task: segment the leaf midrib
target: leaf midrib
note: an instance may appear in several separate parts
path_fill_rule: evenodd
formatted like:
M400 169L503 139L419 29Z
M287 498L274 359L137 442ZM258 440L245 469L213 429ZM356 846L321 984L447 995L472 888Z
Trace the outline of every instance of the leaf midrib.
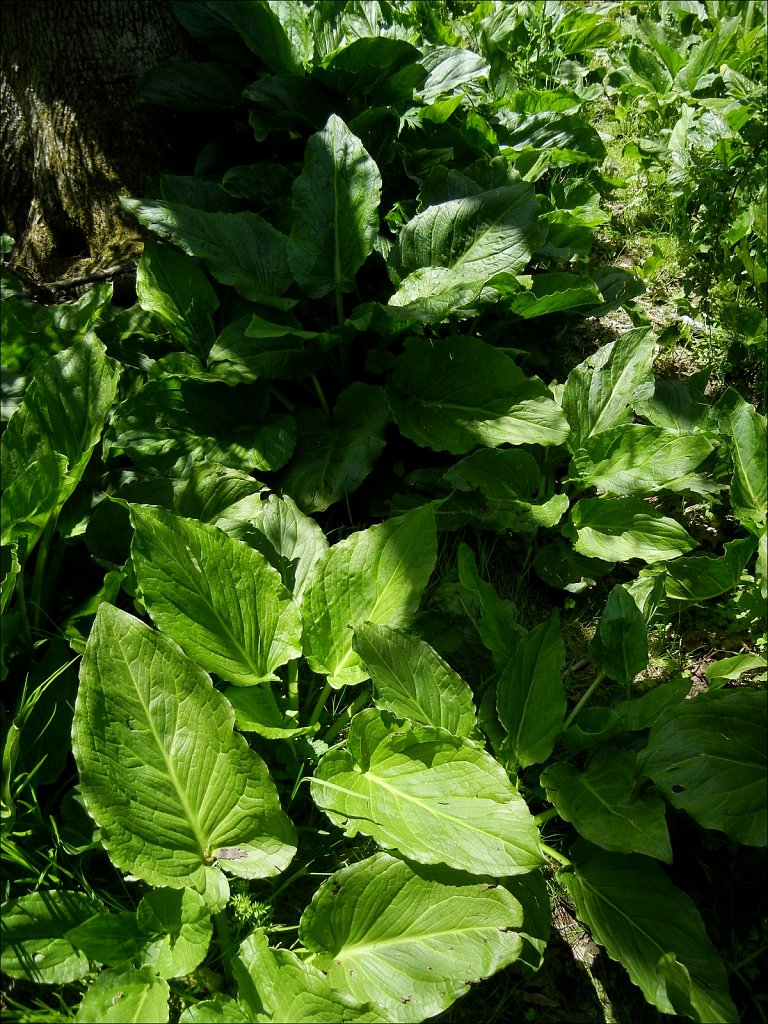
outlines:
M201 861L205 860L206 839L200 823L187 798L186 793L177 774L174 763L161 739L160 735L156 729L148 708L144 701L137 679L127 658L122 644L119 645L120 654L124 662L128 675L132 682L136 693L137 699L144 713L147 724L166 765L168 776L174 786L182 808L186 815L188 823L192 826L193 835L198 844Z

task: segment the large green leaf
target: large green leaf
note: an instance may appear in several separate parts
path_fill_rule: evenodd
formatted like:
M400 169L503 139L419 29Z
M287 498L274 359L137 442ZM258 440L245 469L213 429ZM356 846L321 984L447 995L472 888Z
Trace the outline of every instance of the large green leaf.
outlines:
M324 971L290 950L269 947L264 931L257 929L243 941L233 962L233 972L238 985L239 1003L248 1010L250 1022L312 1022L316 1024L343 1024L347 1022L380 1022L384 1024L385 1018L369 1004L369 996L355 997L345 990L339 990Z
M119 609L101 603L85 650L72 733L72 744L86 806L101 829L101 839L115 865L154 886L191 887L213 898L223 881L219 867L241 877L270 877L283 871L295 852L294 828L280 808L277 792L264 763L233 730L234 716L230 706L202 669L186 658L174 643Z
M560 444L568 435L566 419L539 378L527 378L510 358L490 345L471 337L454 337L441 341L412 338L406 343L405 352L398 359L387 394L392 413L403 434L423 446L463 454L479 445L537 443L547 445Z
M583 447L575 452L573 462L573 477L578 476L581 486L593 486L612 494L624 495L653 496L662 488L678 492L689 490L712 490L710 482L692 476L694 471L713 449L712 441L703 432L685 433L653 426L636 424L623 424L599 433L587 439Z
M88 958L66 937L69 931L91 918L101 908L82 893L60 890L33 892L4 903L0 920L0 933L2 937L2 952L0 964L3 973L14 978L23 978L39 984L66 984L86 976L91 970Z
M479 490L487 501L487 512L472 516L488 528L521 532L533 532L539 527L553 527L567 510L569 502L566 494L552 495L547 501L537 501L536 497L540 483L540 472L534 459L528 452L512 449L483 448L462 460L443 475L446 480L462 491Z
M565 659L565 653L557 611L553 612L549 619L535 627L529 634L518 641L511 660L498 680L497 689L497 707L500 719L509 735L508 745L521 767L544 762L552 752L556 737L562 729L566 708L566 699L561 677Z
M175 341L191 352L203 356L207 353L215 338L213 315L219 304L218 298L208 280L192 258L170 248L160 246L149 239L138 264L136 285L138 301L142 308L153 315L171 334Z
M413 67L420 54L419 50L411 43L403 39L380 35L370 35L355 40L337 50L324 61L322 81L329 84L336 92L348 96L361 92L368 106L397 102L400 82L409 99L412 99L412 89L407 89L405 83L419 80L423 75L421 69ZM396 78L397 72L410 65L409 69Z
M743 571L758 544L757 538L751 536L730 541L724 545L724 553L720 556L699 555L680 558L665 566L664 586L667 597L679 601L705 601L726 593L738 585Z
M739 1019L728 993L727 976L723 964L708 937L698 911L688 896L674 886L654 860L639 855L607 853L579 839L573 850L574 870L562 872L560 876L574 900L579 918L587 925L594 940L605 947L610 957L623 964L633 982L640 987L647 1001L658 1007L663 1013L676 1014L680 1009L668 987L668 973L660 962L670 952L690 977L691 992L686 1014L702 1024L731 1024Z
M238 33L248 47L262 59L272 70L289 74L301 74L312 53L311 25L308 13L303 5L284 0L210 0L208 5L213 12L226 19Z
M62 502L62 493L72 488L67 486L67 458L55 452L48 452L29 465L26 473L18 476L3 492L0 502L0 543L5 546L25 538L24 557L28 556L39 539L47 523Z
M146 943L141 962L152 967L163 978L183 977L192 972L203 960L208 950L213 930L210 911L203 897L192 889L159 888L146 893L139 904L136 914L137 922L145 934L152 938Z
M259 686L249 687L230 686L223 691L234 711L237 728L242 732L254 732L268 739L283 739L315 732L318 726L299 726L296 710L289 707L287 699L276 695L271 688Z
M557 166L575 163L600 163L606 156L605 147L596 129L576 115L551 111L542 111L525 115L502 111L505 130L501 136L505 148L521 154L545 152L550 164Z
M588 557L608 561L625 561L636 557L650 563L674 559L696 547L696 543L678 522L661 514L656 508L638 498L601 498L581 499L571 510L570 523L562 529L564 535L574 540L574 551Z
M294 327L270 323L257 316L245 316L226 326L209 352L208 359L210 371L231 383L261 379L302 379L318 369L324 355L319 343L320 335Z
M157 200L123 199L121 204L146 227L165 240L172 243L189 255L203 258L214 278L223 284L232 285L244 298L277 308L288 308L294 303L281 297L292 282L287 257L287 239L258 214L250 212L208 212L178 203Z
M734 466L734 475L731 487L731 500L735 516L742 522L765 525L768 506L768 469L766 417L758 414L754 408L729 389L718 404L718 417L731 435L731 450Z
M233 505L214 524L230 536L244 541L261 552L278 571L284 584L293 594L296 601L300 603L307 581L315 563L328 549L328 543L320 526L312 519L301 512L291 497L271 494L265 502L255 495L248 497Z
M581 307L593 307L603 302L603 298L596 284L588 277L571 273L543 273L529 278L529 290L525 290L521 287L520 278L512 275L499 275L491 279L489 284L504 297L506 307L516 315L526 319L534 318Z
M134 968L126 966L102 972L86 991L75 1018L77 1024L166 1024L169 1019L169 985L149 966Z
M590 657L608 676L628 688L633 679L648 666L648 641L645 617L632 596L622 585L616 585L609 595L599 621L590 649Z
M479 296L483 286L480 280L466 281L449 268L439 267L425 267L412 272L389 299L389 306L402 311L402 315L427 323L438 323L444 320L451 314L473 303Z
M604 849L619 853L640 853L672 863L672 851L665 819L665 804L658 794L635 795L637 755L629 750L607 748L598 751L589 761L583 772L566 762L558 762L547 766L541 775L541 782L560 816L573 824L583 837Z
M304 593L302 605L304 653L313 670L328 676L332 686L364 681L369 676L352 646L354 627L367 621L395 627L406 627L414 617L421 597L435 564L437 552L434 512L431 506L425 505L401 516L354 534L330 548L316 563Z
M570 450L577 451L592 436L626 421L630 416L631 406L642 397L649 397L653 392L653 376L654 338L648 328L638 328L625 333L616 341L604 346L571 371L563 389L563 409L571 428Z
M476 731L476 713L470 688L428 644L399 630L369 622L356 627L353 648L362 660L374 683L376 706L403 720L444 730L454 736L472 736Z
M567 11L555 27L553 34L554 41L558 49L567 56L586 53L594 49L604 47L619 37L619 26L610 13L590 11L581 7Z
M274 670L301 655L299 611L276 571L261 553L207 524L176 516L167 510L147 505L132 505L131 518L135 532L130 553L144 602L154 622L202 667L237 685L248 686L278 678Z
M534 568L538 576L551 586L563 589L572 593L578 593L589 587L594 586L597 579L611 570L613 563L586 557L574 551L572 547L559 538L553 542L541 547L534 561Z
M420 62L429 74L418 94L424 103L429 104L442 95L453 93L462 86L486 76L489 69L485 59L468 48L456 46L441 45L427 48Z
M440 1012L465 993L472 982L491 975L516 960L522 950L518 930L523 924L523 907L504 886L490 886L444 870L420 867L381 853L336 872L321 885L302 917L299 938L314 955L310 962L326 972L333 987L360 1000L370 1000L390 1022L419 1022Z
M2 437L2 472L4 489L10 487L14 481L27 472L32 463L51 453L58 453L66 458L68 466L68 482L61 495L62 502L74 488L81 476L99 439L116 394L120 370L117 364L106 356L105 347L92 335L53 357L44 363L25 393L23 402L11 418Z
M499 669L504 669L515 653L517 640L526 633L517 623L516 609L512 601L501 599L492 584L481 579L473 552L467 545L462 543L459 547L457 558L457 565L460 584L476 603L479 614L477 625L478 632L486 648L491 652L494 662Z
M686 811L703 827L719 829L736 841L751 845L766 845L766 692L744 688L731 691L716 690L670 708L651 730L647 747L640 756L639 769L651 778L673 806Z
M355 274L371 252L378 232L378 207L381 189L381 177L377 167L359 140L335 113L329 119L324 129L311 137L307 143L303 171L293 186L293 224L288 245L288 257L292 273L299 285L310 298L319 298L335 290L337 294L355 289Z
M430 206L414 217L403 229L390 258L390 268L398 285L414 272L427 267L448 268L456 285L463 282L485 282L498 273L519 273L525 266L533 250L536 238L536 204L532 186L522 181L511 185Z
M111 446L116 452L127 454L138 467L153 475L189 476L200 462L214 463L244 472L273 470L285 465L293 450L295 426L291 416L268 413L269 392L259 383L232 388L223 383L194 380L190 378L165 377L159 380L152 380L118 407L112 425L115 438Z
M262 1019L240 1002L229 996L218 993L212 997L191 1004L184 1009L179 1018L179 1024L255 1024Z
M707 402L704 392L705 380L698 374L690 381L663 378L655 380L653 394L645 398L638 398L633 404L634 411L657 427L674 430L690 434L709 427L713 407ZM703 372L708 376L708 370Z
M420 726L403 726L377 709L369 709L353 718L346 750L332 750L322 758L311 784L313 799L347 835L370 834L382 847L399 851L403 856L421 863L442 864L473 874L507 875L524 874L541 865L538 833L526 803L509 780L502 766L481 748L468 740L447 735L444 731Z
M324 510L356 489L368 475L385 446L384 431L390 419L383 389L361 382L354 382L338 398L331 417L319 410L306 409L296 412L297 438L295 454L281 478L281 489L290 496L304 512L316 512Z

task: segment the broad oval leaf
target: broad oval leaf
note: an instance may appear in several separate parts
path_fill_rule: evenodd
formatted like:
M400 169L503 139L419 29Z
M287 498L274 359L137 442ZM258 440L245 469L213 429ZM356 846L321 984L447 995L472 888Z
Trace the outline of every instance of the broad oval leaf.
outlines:
M301 919L300 940L314 955L311 962L327 972L333 988L375 1004L390 1022L419 1022L442 1011L467 991L472 982L485 978L518 959L523 944L517 930L523 923L523 907L505 887L472 881L441 869L425 869L381 853L336 872L321 885Z
M463 542L459 547L457 558L457 565L460 584L477 605L479 616L477 629L484 645L491 653L496 667L503 670L514 655L518 638L526 633L518 624L515 604L510 600L500 598L492 584L481 579L473 551Z
M125 967L103 971L86 991L75 1018L77 1024L167 1024L169 1017L169 987L166 981L158 976L151 966L143 966L139 968Z
M122 199L121 204L146 227L165 240L171 242L189 255L203 258L215 280L233 286L244 298L275 308L291 308L293 301L281 298L292 282L287 257L287 238L257 214L250 212L208 212L182 204L158 200Z
M192 889L159 888L148 892L139 903L136 914L137 922L145 934L152 937L146 945L142 955L142 963L151 967L163 978L183 977L192 972L204 959L209 947L213 929L210 908L203 897Z
M765 525L768 508L767 432L765 416L761 416L754 408L729 389L718 403L718 417L731 435L731 451L734 467L734 476L731 489L731 500L735 515L741 522Z
M248 1020L258 1022L285 1021L312 1022L312 1024L373 1024L387 1020L375 1009L370 1006L369 997L356 998L348 992L334 986L328 975L308 960L304 960L288 949L269 947L264 930L257 929L243 941L233 962L233 973L238 984L239 1001L249 1012Z
M701 602L724 594L738 585L744 568L755 551L758 543L757 539L751 536L730 541L724 545L724 553L720 556L700 555L683 557L665 566L663 585L667 597L677 601Z
M67 936L68 932L91 918L100 911L101 907L82 893L60 890L33 892L4 903L0 920L0 934L2 938L2 952L0 966L4 974L40 984L67 984L86 976L91 970L88 958Z
M26 472L18 476L3 492L0 502L0 543L5 546L25 538L24 557L28 556L36 544L50 518L62 502L62 494L72 490L68 485L66 456L54 452L48 452L30 464Z
M244 541L261 552L278 571L285 587L292 592L296 601L300 603L309 577L316 562L328 550L328 542L320 526L301 511L291 497L271 494L265 502L258 496L250 496L234 504L214 524L230 536Z
M639 770L650 777L674 807L684 810L705 828L719 829L736 841L750 845L762 846L768 843L765 782L766 772L766 693L745 688L707 693L668 709L664 717L653 726L646 748L640 756Z
M416 338L410 339L396 365L386 397L401 432L421 446L463 454L479 445L537 443L545 445L560 444L568 435L568 426L563 414L542 382L536 378L527 378L508 356L482 341L467 337L456 337L438 342Z
M356 272L371 252L378 230L378 207L381 190L381 177L376 165L359 140L339 117L333 113L324 128L309 139L305 153L304 169L293 187L293 225L288 244L288 258L294 278L309 298L319 298L334 290L338 293L354 290Z
M122 911L115 913L96 913L93 917L67 932L67 938L92 961L110 966L116 966L131 962L141 955L147 938L139 926L134 912Z
M120 369L114 361L106 356L106 350L99 340L91 335L45 362L25 392L23 403L12 416L4 432L1 442L3 486L7 488L29 469L31 464L49 453L57 453L66 457L68 468L68 482L61 495L62 502L74 488L81 476L100 437L117 391Z
M148 240L138 264L136 284L138 300L141 308L152 314L180 345L188 351L201 356L206 355L215 338L213 314L219 305L219 301L208 279L192 258L171 248L158 246L154 241Z
M354 717L346 750L332 750L322 758L311 785L313 799L347 835L370 834L380 845L421 863L442 864L472 874L508 876L530 872L541 864L537 829L527 806L499 763L474 743L427 727L404 728L374 708Z
M608 676L627 687L638 673L648 666L648 643L646 622L642 612L629 592L620 584L612 589L602 613L590 649L590 657Z
M611 494L647 496L655 495L662 487L674 491L699 490L702 479L691 477L694 471L713 449L713 443L704 432L686 433L641 424L624 424L590 437L573 456L574 476L578 475L580 484L599 488ZM708 481L703 481L705 488L711 487Z
M567 704L561 674L565 661L565 649L560 633L559 615L554 611L548 621L537 625L528 635L517 641L512 658L499 679L497 686L497 707L500 719L509 735L509 745L521 767L544 762L552 752L556 738L562 729Z
M279 73L301 75L312 51L312 38L310 17L303 5L298 5L288 0L273 0L267 3L250 0L211 0L208 5L213 12L225 19L235 30L249 49L256 53L268 67Z
M551 764L541 773L541 782L560 816L573 824L583 837L604 849L619 853L638 853L672 863L672 851L665 819L665 805L659 794L634 795L637 756L629 750L607 748L597 751L583 772L565 762Z
M269 323L259 317L246 315L225 327L208 354L208 360L211 372L232 384L260 379L301 379L316 371L322 363L323 355L320 345L314 344L321 335L295 327Z
M542 111L525 115L507 113L504 119L507 129L501 136L505 147L520 153L532 151L546 153L550 161L556 166L578 163L601 162L606 156L605 147L596 129L578 116L554 111Z
M295 423L289 415L268 413L269 390L260 383L230 387L224 383L195 380L191 378L164 377L158 380L151 380L117 408L112 425L115 436L109 450L127 454L138 467L154 475L190 476L199 463L205 461L245 472L256 470L266 471L279 469L288 461L294 449Z
M573 850L574 870L560 875L575 902L579 919L587 924L594 940L605 947L610 957L624 966L633 982L641 988L646 999L665 1013L674 1014L676 1009L667 990L667 973L659 967L660 962L670 951L689 973L692 984L692 1007L700 1024L732 1024L739 1018L729 995L726 971L704 928L699 912L688 896L674 886L653 859L633 854L616 854L605 852L579 839Z
M235 685L248 686L278 678L274 670L301 655L299 611L276 571L259 551L226 535L216 527L176 516L167 510L150 506L132 505L131 517L135 532L130 553L145 605L156 624L207 671L214 672Z
M282 699L279 704L272 688L259 686L245 687L230 686L223 691L234 710L236 725L241 732L253 732L270 739L283 739L315 732L318 726L300 726L296 711L286 706L287 702Z
M696 547L696 543L678 522L661 514L657 509L641 499L600 497L580 500L571 510L570 522L563 530L564 535L574 539L574 551L587 557L616 562L637 558L649 563L677 558Z
M462 460L444 474L444 478L460 490L480 490L487 502L488 512L475 517L490 528L532 533L539 527L551 527L557 524L569 506L568 498L565 494L553 495L547 500L540 502L534 499L540 483L540 473L536 462L528 452L512 449L483 448Z
M576 451L583 446L588 438L627 420L634 403L653 394L653 362L655 347L654 337L646 327L625 332L617 341L604 346L571 371L563 389L563 409L571 428L570 450Z
M283 871L295 853L295 830L280 808L277 792L264 763L233 730L234 716L227 699L214 688L209 677L172 642L125 612L102 602L86 646L72 732L72 744L86 807L101 829L101 839L115 865L155 886L192 887L213 899L224 880L216 865L218 852L235 847L246 855L237 859L221 858L222 868L241 877L270 877Z
M305 513L322 511L354 491L368 475L385 446L384 432L390 418L383 390L379 387L356 381L340 394L330 418L319 410L303 410L296 413L297 437L295 454L281 478L281 487Z
M476 732L476 713L470 688L428 644L399 630L369 622L356 627L353 648L362 660L374 683L376 706L405 721L442 729L455 736L473 736Z
M313 670L328 676L332 686L361 682L369 677L352 645L354 627L367 621L395 627L406 627L413 618L436 561L437 547L434 511L429 504L401 516L354 534L330 548L316 564L305 590L302 605L304 653Z
M533 187L524 181L510 185L430 206L414 217L402 230L389 262L398 283L420 268L438 267L451 269L454 282L485 282L498 273L519 273L528 262L536 240L536 204Z

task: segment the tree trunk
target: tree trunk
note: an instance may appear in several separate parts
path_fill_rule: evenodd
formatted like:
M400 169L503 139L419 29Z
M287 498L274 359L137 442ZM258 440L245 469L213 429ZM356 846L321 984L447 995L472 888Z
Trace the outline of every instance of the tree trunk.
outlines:
M139 229L120 209L120 195L141 194L150 175L173 166L174 117L156 108L133 105L135 85L143 70L173 56L189 54L191 43L173 16L167 0L3 0L2 9L3 44L0 59L0 95L3 117L0 127L0 154L4 177L1 208L4 230L17 241L11 261L38 281L98 268L135 256L140 250Z

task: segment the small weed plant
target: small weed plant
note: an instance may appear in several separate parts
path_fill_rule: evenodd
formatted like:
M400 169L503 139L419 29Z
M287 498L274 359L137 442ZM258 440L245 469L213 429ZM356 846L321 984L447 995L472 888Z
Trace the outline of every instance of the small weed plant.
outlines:
M684 381L655 377L656 336L642 324L587 355L560 380L542 380L552 348L578 324L629 303L644 287L633 273L592 260L593 232L606 221L603 141L583 109L603 93L607 47L632 70L610 80L625 106L640 99L665 117L668 81L680 81L688 133L727 122L717 159L745 161L734 182L751 180L736 110L752 102L745 61L765 32L765 17L713 3L649 5L628 43L621 5L223 2L174 2L176 15L211 60L163 64L144 75L140 100L219 114L223 133L203 148L193 175L160 177L146 195L123 203L148 231L133 308L114 306L108 283L60 307L38 307L5 267L2 304L12 377L2 444L2 672L11 695L4 719L2 829L5 869L2 970L10 980L5 1009L26 1020L232 1022L421 1021L444 1012L475 983L509 967L526 976L541 966L551 927L548 881L569 897L577 917L657 1010L702 1022L738 1020L726 966L693 899L669 877L677 853L671 815L746 847L765 846L765 659L755 646L712 663L701 694L680 673L649 682L649 639L702 605L759 632L766 582L766 418L731 388L712 404L703 374ZM595 633L577 660L564 644L563 613L601 594ZM758 206L744 207L736 241L755 296L759 293ZM500 589L477 556L506 546L514 585ZM718 261L736 227L706 220ZM49 338L56 345L23 388L17 380ZM696 517L727 524L704 552ZM691 167L678 178L686 202L702 209ZM536 621L520 616L511 599L535 590ZM725 105L706 99L720 81L733 88ZM700 39L704 15L719 26Z

